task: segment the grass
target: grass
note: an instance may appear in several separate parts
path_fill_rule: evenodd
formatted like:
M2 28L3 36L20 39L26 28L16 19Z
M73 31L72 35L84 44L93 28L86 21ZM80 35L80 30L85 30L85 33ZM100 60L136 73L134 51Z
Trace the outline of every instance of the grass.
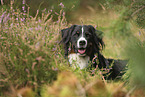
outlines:
M65 16L65 12L61 9L59 14L57 12L58 18L55 22L52 18L53 17L52 12L53 11L43 10L41 16L38 16L39 12L39 9L34 17L29 15L29 8L26 10L23 5L23 10L21 11L18 9L14 9L12 3L9 9L2 9L0 15L1 16L0 21L0 96L13 97L21 96L26 97L69 97L79 96L86 97L123 97L126 95L130 95L133 97L137 97L136 95L140 96L144 96L144 88L133 88L137 86L137 83L131 84L134 79L127 78L130 73L125 75L124 80L117 81L107 81L102 79L101 71L94 69L93 76L90 74L90 70L86 69L82 70L72 68L67 65L69 64L64 57L63 46L59 43L61 39L60 30L68 26ZM133 65L129 67L132 67L137 64L143 64L140 66L144 66L144 60L143 62L144 54L144 33L141 29L141 34L137 38L133 36L139 34L131 32L137 31L138 27L131 21L125 21L123 17L125 14L118 14L113 11L106 10L102 12L96 13L92 12L90 15L84 17L82 16L80 17L84 24L91 24L97 27L95 28L101 30L106 33L104 33L104 40L106 44L106 48L102 53L107 57L111 57L116 59L121 58L121 59L130 58L131 60L129 64ZM140 73L135 76L141 79L134 82L142 83L145 81L141 77L144 73L143 69ZM135 45L135 48L129 48L134 47L134 43L126 41L133 38L138 40L136 44L140 43L140 45ZM85 20L86 17L90 19ZM124 50L126 46L126 50ZM80 24L80 22L77 23Z

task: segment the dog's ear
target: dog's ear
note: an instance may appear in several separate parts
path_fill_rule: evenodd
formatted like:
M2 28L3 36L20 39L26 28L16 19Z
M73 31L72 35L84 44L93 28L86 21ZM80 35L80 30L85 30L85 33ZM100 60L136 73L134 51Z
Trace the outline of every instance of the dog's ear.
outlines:
M105 45L104 44L103 39L102 41L102 36L103 32L95 29L92 25L88 25L93 34L93 41L95 45L94 46L94 53L98 53L101 49L103 49Z
M93 26L89 25L90 28L93 34L93 41L95 45L94 46L94 53L97 53L98 54L99 64L100 65L98 65L101 70L102 66L104 68L108 68L109 66L108 62L105 58L100 52L100 49L101 51L104 47L105 46L103 40L102 41L102 36L103 32L95 29Z
M76 26L77 25L72 25L71 27L64 29L61 30L62 34L62 40L61 41L63 42L65 50L65 56L69 55L68 54L68 50L70 42L71 36L73 31Z

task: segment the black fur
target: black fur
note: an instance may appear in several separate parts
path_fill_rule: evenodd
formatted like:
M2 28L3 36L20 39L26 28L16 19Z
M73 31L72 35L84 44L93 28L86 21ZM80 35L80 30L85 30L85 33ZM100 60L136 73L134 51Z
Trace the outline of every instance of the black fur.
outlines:
M77 25L75 25L71 26L70 28L68 28L61 30L62 34L62 41L64 45L65 51L65 57L68 56L68 50L71 37L72 31L73 33L74 27Z

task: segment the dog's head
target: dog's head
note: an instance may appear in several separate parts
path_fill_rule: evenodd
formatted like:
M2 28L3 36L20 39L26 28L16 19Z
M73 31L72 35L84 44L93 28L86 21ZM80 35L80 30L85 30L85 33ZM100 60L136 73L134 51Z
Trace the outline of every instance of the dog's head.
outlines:
M95 29L93 26L89 25L82 25L84 26L78 25L72 25L71 27L61 30L62 32L62 41L64 45L65 49L65 54L67 57L68 53L68 48L71 47L71 52L79 54L80 56L84 56L86 55L90 56L94 54L95 53L99 52L103 47L104 45L104 41L103 43L102 38L101 36L102 32Z

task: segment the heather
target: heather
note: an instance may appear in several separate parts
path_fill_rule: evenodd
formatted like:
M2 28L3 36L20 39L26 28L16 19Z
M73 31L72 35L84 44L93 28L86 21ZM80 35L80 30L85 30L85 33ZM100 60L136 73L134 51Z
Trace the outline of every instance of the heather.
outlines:
M145 80L144 75L144 69L145 43L144 39L145 35L144 30L144 1L127 1L117 2L114 0L110 0L108 1L104 0L95 2L94 0L90 2L84 1L88 3L87 7L85 7L85 3L82 4L82 0L75 1L74 3L64 1L55 3L54 8L41 8L47 6L37 6L32 13L33 6L29 6L25 0L21 1L20 6L14 6L17 4L12 0L6 5L1 2L0 19L0 96L3 97L44 97L77 97L75 96L84 97L126 97L141 97L145 96L144 91L144 84ZM122 59L129 59L128 70L121 80L117 81L110 81L104 80L100 70L95 68L91 74L89 69L79 70L79 68L75 69L69 67L68 61L64 57L64 52L63 47L61 43L61 34L60 30L64 28L68 27L73 24L92 24L95 28L104 32L103 39L106 45L104 50L102 52L107 58ZM89 14L83 14L84 8L88 8L85 13L89 12ZM83 7L79 9L79 3ZM75 10L77 13L73 14ZM96 7L95 4L99 4Z

